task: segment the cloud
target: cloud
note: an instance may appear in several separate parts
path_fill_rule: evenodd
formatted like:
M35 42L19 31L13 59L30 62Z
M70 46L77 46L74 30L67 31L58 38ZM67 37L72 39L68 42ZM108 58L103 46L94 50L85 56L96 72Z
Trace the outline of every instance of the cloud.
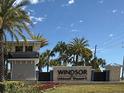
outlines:
M33 22L34 25L38 23L39 22Z
M63 7L67 7L74 4L75 2L75 0L67 0L69 1L65 4L60 5Z
M43 21L45 18L43 17L35 17L35 20L39 22Z
M40 22L42 22L47 18L45 17L40 17L30 16L31 21L32 20L34 25Z
M71 32L78 32L80 31L76 29L72 29Z
M103 4L104 2L104 0L98 0L99 5L100 4Z
M123 15L124 14L124 10L117 9L113 9L112 12L112 14L119 15Z
M79 20L80 23L85 22L83 20Z
M75 3L75 0L69 0L68 3L70 5Z
M114 14L118 12L118 10L117 9L113 9L112 12Z
M113 37L114 35L113 34L109 34L109 37Z
M46 0L30 0L31 4L36 4L40 2L40 1L43 2Z

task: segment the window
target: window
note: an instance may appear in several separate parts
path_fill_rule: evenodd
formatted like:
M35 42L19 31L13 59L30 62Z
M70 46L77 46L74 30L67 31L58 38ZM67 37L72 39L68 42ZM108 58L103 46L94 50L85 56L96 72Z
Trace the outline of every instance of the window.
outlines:
M15 51L18 52L23 52L23 46L16 46Z
M33 50L33 46L26 46L25 49L26 52L32 52Z

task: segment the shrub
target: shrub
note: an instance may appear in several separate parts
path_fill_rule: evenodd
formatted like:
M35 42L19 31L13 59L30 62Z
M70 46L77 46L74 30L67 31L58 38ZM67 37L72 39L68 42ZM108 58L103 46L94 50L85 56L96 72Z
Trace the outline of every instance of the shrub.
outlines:
M0 93L3 93L5 90L5 85L2 83L0 83Z
M25 84L24 82L20 81L8 81L0 83L0 93L3 93L4 90L4 93L43 93L41 92L37 89L33 87L32 86L32 85Z

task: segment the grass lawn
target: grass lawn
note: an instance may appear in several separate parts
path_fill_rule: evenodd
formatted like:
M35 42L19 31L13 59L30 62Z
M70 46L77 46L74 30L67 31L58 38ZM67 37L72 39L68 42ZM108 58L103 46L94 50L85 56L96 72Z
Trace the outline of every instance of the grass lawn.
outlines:
M45 93L124 93L124 84L93 84L87 85L89 84L86 84L82 85L63 85L54 89L46 91Z

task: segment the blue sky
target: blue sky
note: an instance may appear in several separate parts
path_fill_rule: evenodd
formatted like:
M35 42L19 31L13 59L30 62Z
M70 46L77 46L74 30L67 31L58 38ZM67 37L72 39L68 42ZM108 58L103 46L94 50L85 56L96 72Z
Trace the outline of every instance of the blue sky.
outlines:
M106 59L107 63L115 63L122 64L122 57L124 54L124 38L123 40L124 34L124 0L40 0L42 1L36 0L31 0L32 4L32 5L26 7L27 11L28 10L34 25L31 29L35 34L39 33L49 40L49 45L41 49L41 52L47 49L51 49L55 46L58 41L63 41L68 42L72 40L73 38L78 37L83 37L89 41L90 48L93 49L96 44L97 46L97 56Z

